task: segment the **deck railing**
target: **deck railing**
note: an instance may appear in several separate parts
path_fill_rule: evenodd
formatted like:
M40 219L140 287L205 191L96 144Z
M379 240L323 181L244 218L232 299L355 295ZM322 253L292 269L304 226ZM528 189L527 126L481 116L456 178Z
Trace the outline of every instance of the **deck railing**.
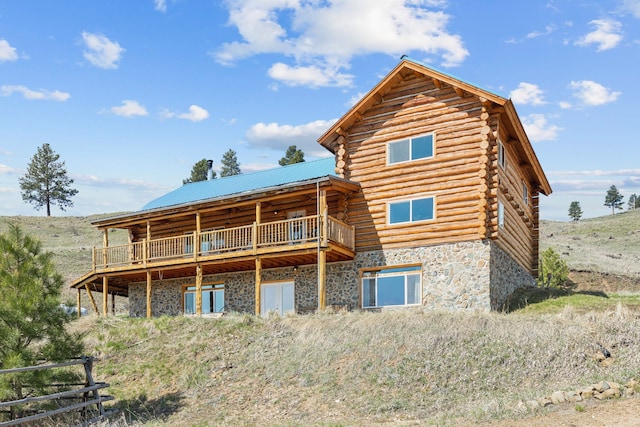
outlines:
M260 224L255 224L231 228L204 231L199 234L195 232L178 236L149 240L104 248L94 248L93 261L95 269L100 269L184 258L197 258L213 255L274 247L282 248L291 245L292 250L301 243L322 242L329 241L353 250L355 237L354 228L331 217L327 217L326 226L323 232L322 217L317 215Z

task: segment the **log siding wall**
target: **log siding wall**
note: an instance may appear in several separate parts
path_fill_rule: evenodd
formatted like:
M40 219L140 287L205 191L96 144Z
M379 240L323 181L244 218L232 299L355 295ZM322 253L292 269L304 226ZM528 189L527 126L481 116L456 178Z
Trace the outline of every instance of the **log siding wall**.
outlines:
M533 274L537 266L537 189L532 187L523 171L512 139L502 121L502 108L443 84L436 85L432 79L412 73L405 73L385 95L377 97L379 102L360 114L359 118L338 140L336 155L338 173L360 184L363 191L348 198L348 223L356 227L356 252L396 248L413 247L473 240L492 239L521 266ZM412 199L424 195L433 196L435 200L434 221L388 225L387 204L390 200ZM433 133L434 139L434 157L387 165L387 147L389 142ZM498 166L498 139L503 141L507 158L506 170ZM498 229L497 214L499 197L505 205L505 228ZM522 183L527 186L529 204L523 202Z
M349 223L357 228L356 251L363 251L424 245L479 239L478 231L481 224L479 205L480 169L482 135L480 129L481 102L475 97L459 97L451 86L439 88L429 79L420 78L411 72L382 98L380 103L372 107L347 131L344 157L349 160L344 170L345 177L361 184L362 192L349 199ZM387 215L387 201L395 199L411 199L420 195L435 196L435 221L389 225ZM389 142L426 134L434 134L434 157L387 165L387 146Z

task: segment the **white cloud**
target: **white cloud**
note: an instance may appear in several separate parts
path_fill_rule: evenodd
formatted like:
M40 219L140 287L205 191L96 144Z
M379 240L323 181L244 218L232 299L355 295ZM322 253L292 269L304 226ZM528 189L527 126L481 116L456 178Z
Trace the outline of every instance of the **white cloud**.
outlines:
M16 169L6 165L2 164L0 164L0 175L13 175L18 173L20 172Z
M623 9L637 18L640 18L640 0L623 0Z
M21 93L26 100L42 100L65 101L70 98L70 94L56 90L54 91L50 91L42 89L38 90L33 90L21 85L4 85L0 87L0 93L4 96L9 96L15 93Z
M351 84L351 76L340 70L348 69L352 56L380 53L399 56L412 53L422 56L440 56L443 67L460 65L469 54L460 37L447 31L450 16L438 9L447 5L444 1L391 0L373 3L369 0L345 0L330 2L314 2L303 0L237 0L229 3L229 25L237 27L242 40L223 44L219 50L213 54L217 61L224 64L229 64L254 55L272 53L293 57L291 64L274 64L269 72L273 78L292 85L308 84L312 86L346 86Z
M551 140L556 140L558 133L562 128L548 123L546 117L541 114L530 114L522 119L525 130L531 141L536 142Z
M203 108L196 105L191 105L189 108L189 112L187 113L178 114L177 117L181 119L189 120L193 122L198 122L206 119L209 117L209 113Z
M599 20L594 20L589 23L597 28L595 30L587 34L576 42L576 45L583 46L588 46L592 44L597 44L597 51L602 51L614 48L619 44L622 39L622 24L616 20L610 19L603 19Z
M148 115L146 108L134 100L123 100L121 106L110 107L110 110L113 114L125 117L144 116Z
M553 33L556 29L557 28L553 25L546 25L544 31L534 31L526 35L526 38L531 39L541 37Z
M332 86L347 86L351 85L354 75L340 73L337 69L322 68L317 66L310 66L292 67L283 63L276 63L270 69L268 73L270 77L291 86L309 86L313 87Z
M168 119L171 118L177 118L187 120L194 122L198 122L207 119L209 115L208 111L197 105L191 105L188 112L184 113L178 113L172 112L168 110L161 111L161 116Z
M118 67L118 63L120 60L125 49L121 47L118 43L110 40L106 37L102 35L87 32L83 32L82 35L84 44L87 49L84 53L84 57L92 64L100 68L109 69L114 69Z
M166 0L154 0L155 6L155 10L165 13L167 9Z
M317 143L317 139L336 121L330 121L319 120L297 126L287 125L281 125L277 123L258 123L252 126L246 133L246 137L249 145L258 148L265 148L285 152L289 146L295 145L307 155L319 157L326 157L330 153Z
M525 82L521 82L516 90L510 92L510 97L514 103L518 104L527 105L542 105L546 103L543 98L543 92L537 85Z
M0 62L9 61L14 61L18 59L18 56L15 48L10 45L9 42L4 39L0 39Z
M574 96L578 98L584 106L596 106L605 104L610 102L614 102L621 94L621 92L614 92L598 83L588 80L584 80L580 81L572 81L570 84L570 88L574 90Z

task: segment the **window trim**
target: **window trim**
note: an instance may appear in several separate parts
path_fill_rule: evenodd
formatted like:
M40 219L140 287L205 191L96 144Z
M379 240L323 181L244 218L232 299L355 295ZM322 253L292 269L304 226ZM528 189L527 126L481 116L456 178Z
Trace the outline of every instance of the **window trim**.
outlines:
M360 307L365 310L374 309L394 308L403 307L412 307L422 305L423 291L423 268L422 264L407 264L403 265L390 265L375 267L362 268L359 272L359 279ZM372 276L375 280L379 277L376 273L385 272L384 271L390 272L381 276L383 277L404 276L404 295L405 303L400 305L386 305L364 306L364 279L370 279L367 274L376 274ZM413 303L407 303L408 288L407 273L417 273L419 281L418 286L418 293L416 297L417 302ZM376 281L376 296L377 294L377 279ZM376 298L376 304L378 302Z
M436 136L435 132L429 132L427 133L421 134L404 138L398 139L393 140L386 143L386 162L387 166L395 165L405 163L413 162L421 160L430 159L435 157L435 146ZM412 158L412 140L420 138L425 137L430 135L431 139L431 155L426 157ZM404 141L408 141L409 145L409 158L406 160L391 162L391 152L390 148L392 144L396 144Z
M195 299L196 291L196 285L193 283L182 285L182 311L183 315L188 316L192 316L196 315ZM209 315L220 314L224 312L226 305L226 287L224 282L208 282L202 284L202 288L201 292L203 293L207 291L216 291L223 290L223 302L221 311L215 311L215 299L214 300L214 311L206 312L201 313L204 315ZM193 313L189 312L188 314L186 311L186 303L185 298L188 293L194 294L194 309ZM195 289L188 289L193 288Z
M396 225L411 224L429 222L436 220L436 210L437 212L436 195L417 195L416 197L400 199L396 200L391 200L386 202L387 225L393 226ZM413 204L414 201L424 200L425 199L432 199L432 207L431 218L418 220L412 220ZM391 206L396 204L407 203L408 201L410 208L409 217L409 221L391 222Z
M503 169L506 169L506 149L504 144L501 139L497 139L498 147L498 162L499 166Z
M522 196L524 204L527 206L529 205L529 191L525 181L523 179L522 181Z
M504 211L505 207L504 203L500 200L498 200L497 218L498 222L498 227L502 230L505 226L505 213Z

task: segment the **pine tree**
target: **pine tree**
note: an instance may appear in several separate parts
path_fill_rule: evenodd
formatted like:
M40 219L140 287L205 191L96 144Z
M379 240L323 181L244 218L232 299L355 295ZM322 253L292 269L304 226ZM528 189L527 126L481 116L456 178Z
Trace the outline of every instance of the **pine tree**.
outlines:
M615 185L612 185L606 194L604 206L610 207L612 211L612 215L615 214L615 209L622 209L623 205L622 201L624 197L617 189Z
M303 162L304 162L304 155L303 151L299 149L294 145L288 147L284 157L279 160L279 166L283 166Z
M628 205L628 209L630 210L634 210L640 207L640 198L638 195L634 194L632 194L629 198Z
M541 255L540 259L538 284L545 287L558 287L564 285L568 277L569 270L566 261L562 259L558 253L553 250L553 248L547 248Z
M194 182L205 181L210 178L208 176L209 171L208 166L208 160L204 158L195 163L191 171L191 175L188 179L183 179L183 184L191 183ZM216 177L215 171L212 171L212 178Z
M3 342L0 346L0 369L31 366L44 361L58 362L73 357L79 357L83 350L83 344L79 336L68 332L66 327L72 318L60 306L62 289L64 282L62 276L55 271L51 253L43 252L41 242L25 234L19 226L10 223L7 231L0 235L0 326L0 336ZM0 376L0 401L20 399L32 394L34 390L40 390L53 381L65 380L57 376L63 374L47 370Z
M581 209L580 204L578 201L572 201L570 205L568 214L571 219L576 222L580 219L583 213Z
M221 160L221 177L237 175L241 174L240 166L237 159L237 153L232 149L230 149L226 152L225 152Z
M34 205L36 210L40 210L44 206L46 206L47 217L51 216L51 205L58 205L59 208L64 211L66 207L72 207L73 205L71 198L77 194L78 190L70 188L74 181L68 177L64 161L59 161L59 155L54 152L47 142L37 149L36 153L32 158L28 166L27 173L19 179L19 185L22 192L22 198L25 203L30 203Z

